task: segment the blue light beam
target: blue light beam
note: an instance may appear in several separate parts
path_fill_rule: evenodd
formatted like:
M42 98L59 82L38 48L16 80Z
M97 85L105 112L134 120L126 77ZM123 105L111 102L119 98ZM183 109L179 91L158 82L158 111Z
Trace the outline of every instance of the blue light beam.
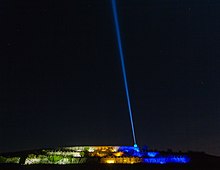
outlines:
M134 146L137 146L136 141L135 131L134 126L132 114L132 112L130 100L128 86L126 72L124 60L124 55L123 53L121 40L120 29L118 19L117 8L116 4L116 0L111 0L112 4L112 8L114 20L116 32L117 39L119 51L121 63L121 65L123 76L125 89L126 93L128 109L129 110L130 120L132 131L133 138L134 144Z

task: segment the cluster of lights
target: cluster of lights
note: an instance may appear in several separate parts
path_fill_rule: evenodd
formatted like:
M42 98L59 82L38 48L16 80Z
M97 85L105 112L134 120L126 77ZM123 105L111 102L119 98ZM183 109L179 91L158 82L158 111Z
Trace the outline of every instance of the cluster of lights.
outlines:
M132 164L137 163L158 164L177 163L184 164L190 161L189 157L182 155L169 155L165 156L160 154L159 152L153 151L142 152L137 146L87 146L83 147L82 145L78 147L69 147L59 148L55 150L42 150L37 153L30 153L25 159L24 165L35 164L80 164L89 162L90 160L94 160L98 163L117 164ZM11 157L4 158L6 157L0 157L0 163L20 163L19 160L24 160L23 156L15 158Z

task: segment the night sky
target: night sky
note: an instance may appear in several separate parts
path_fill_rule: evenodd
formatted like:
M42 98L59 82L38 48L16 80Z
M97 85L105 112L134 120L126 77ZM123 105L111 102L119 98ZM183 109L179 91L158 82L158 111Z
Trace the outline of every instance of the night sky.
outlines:
M125 94L114 24L110 0L68 0L64 1L40 0L21 0L17 1L7 0L0 0L0 152L49 147L83 145L133 145L131 129ZM133 111L133 115L138 145L146 145L152 149L164 150L171 149L175 151L204 151L211 154L220 155L220 1L207 0L117 0L118 10L128 80Z

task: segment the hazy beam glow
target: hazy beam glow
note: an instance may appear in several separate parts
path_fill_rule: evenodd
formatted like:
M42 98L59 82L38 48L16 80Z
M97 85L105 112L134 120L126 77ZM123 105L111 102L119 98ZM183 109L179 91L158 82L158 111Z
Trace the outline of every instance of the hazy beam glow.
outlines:
M117 9L116 4L116 0L112 0L112 7L114 19L116 32L118 45L119 49L120 58L121 62L122 71L124 80L124 84L126 93L128 108L130 117L130 121L132 129L132 133L134 142L134 146L137 146L136 141L134 126L133 122L132 113L131 105L130 100L128 87L127 80L125 65L124 61L124 57L123 53L121 40L120 29L118 19Z

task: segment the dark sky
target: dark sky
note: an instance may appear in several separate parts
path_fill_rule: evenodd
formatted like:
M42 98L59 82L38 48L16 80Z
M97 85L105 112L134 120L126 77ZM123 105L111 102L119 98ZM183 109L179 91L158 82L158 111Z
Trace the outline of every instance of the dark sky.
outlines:
M133 145L132 136L123 82L110 0L95 1L91 0L66 1L38 0L31 1L27 0L14 1L10 0L0 0L0 7L0 148L1 152L50 147L80 145ZM118 0L118 10L130 93L133 110L138 145L147 145L152 149L163 149L204 151L213 154L220 155L220 2L209 0Z

